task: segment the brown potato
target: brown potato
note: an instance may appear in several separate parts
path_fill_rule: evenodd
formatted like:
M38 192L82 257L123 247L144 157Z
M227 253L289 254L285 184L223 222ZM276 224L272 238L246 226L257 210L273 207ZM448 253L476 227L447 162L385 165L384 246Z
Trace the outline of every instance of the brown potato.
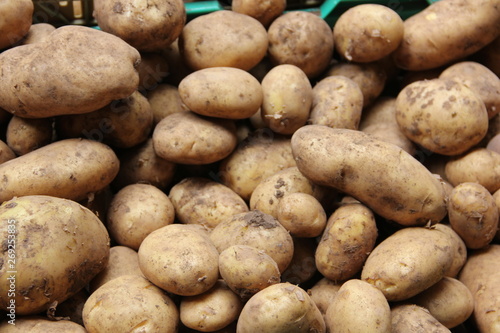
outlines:
M10 120L6 132L6 142L18 157L48 144L53 141L53 120L49 118L32 119L13 116Z
M498 134L489 140L485 148L486 148L500 154L500 134Z
M42 41L48 37L56 28L54 25L47 23L33 23L29 29L27 34L25 35L21 41L21 45L31 44L36 43Z
M260 22L264 27L268 28L271 23L279 16L283 13L286 8L286 0L277 0L267 1L261 0L257 1L251 0L235 0L231 2L231 10L238 13L245 14L254 18Z
M13 150L7 145L4 141L0 140L0 164L13 159L17 157Z
M148 91L154 90L169 74L169 65L166 57L159 53L145 52L141 52L141 61L137 68L139 76L139 84L138 89L141 93L146 95Z
M493 193L493 197L498 208L500 215L500 190L498 190ZM496 233L495 238L494 238L496 242L500 241L500 228L499 228ZM500 224L500 221L499 222Z
M429 311L423 307L412 304L399 304L391 308L391 317L392 327L391 332L396 333L419 332L448 333L452 332L431 315Z
M313 300L320 311L324 316L329 306L335 297L337 293L344 281L336 282L323 277L319 280L309 289L307 291L312 300Z
M87 333L88 331L81 325L69 320L64 319L55 321L37 314L36 316L25 316L17 318L14 320L15 325L11 324L7 321L2 321L0 324L0 330L5 333L22 333L26 332L37 333L51 332L56 333Z
M281 275L281 282L287 282L298 285L302 285L312 280L318 271L315 264L314 257L314 251L316 247L316 240L313 238L304 238L292 237L294 246L293 254L291 262Z
M297 237L317 237L322 233L326 225L327 217L324 209L320 202L311 194L297 192L288 194L281 199L278 204L276 217L280 223L282 225L289 231L292 236Z
M467 248L463 240L453 229L449 224L439 223L433 227L444 232L448 234L451 238L454 249L452 251L454 258L450 267L445 273L445 276L455 278L458 274L466 262L468 253Z
M49 308L48 313L48 317L57 319L64 318L83 326L84 326L82 315L83 307L90 294L85 287L77 293L72 296L65 301L53 308ZM51 311L54 309L55 313Z
M152 110L153 114L153 120L154 126L162 119L172 113L185 111L189 110L186 105L182 101L177 86L173 86L172 84L161 83L150 91L146 95Z
M32 24L32 18L34 10L34 3L30 0L9 0L7 1L3 1L0 5L0 30L2 33L0 36L0 50L13 46L23 38L28 32Z

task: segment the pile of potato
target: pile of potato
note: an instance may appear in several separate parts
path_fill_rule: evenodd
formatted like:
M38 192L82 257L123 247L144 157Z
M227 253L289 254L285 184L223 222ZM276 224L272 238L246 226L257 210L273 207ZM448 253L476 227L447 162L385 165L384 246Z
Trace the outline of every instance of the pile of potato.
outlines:
M0 332L429 332L500 332L500 115L500 0L440 0L405 20L393 7L370 3L354 6L340 15L333 27L311 11L286 11L286 0L233 1L233 7L188 19L183 0L94 0L94 15L100 27L33 23L34 8L32 0L0 0L0 243Z

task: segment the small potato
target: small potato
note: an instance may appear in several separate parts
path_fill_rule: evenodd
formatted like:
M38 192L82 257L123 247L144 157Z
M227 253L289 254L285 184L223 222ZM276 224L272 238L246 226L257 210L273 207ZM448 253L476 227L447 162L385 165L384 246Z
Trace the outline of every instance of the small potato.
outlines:
M261 0L257 1L253 0L235 0L231 2L231 10L238 13L245 14L254 18L260 22L264 27L268 28L271 23L279 16L283 13L286 8L286 0L273 0L269 1Z
M306 124L310 113L313 97L312 87L310 82L305 73L297 66L290 64L282 64L276 66L268 72L262 81L263 101L262 99L261 115L265 125L275 132L281 134L286 135L293 134L297 129Z
M146 278L162 289L175 295L186 296L198 295L207 291L215 285L219 276L218 264L219 252L207 234L191 225L171 224L151 232L142 242L138 252L140 268Z
M465 85L448 79L440 78L431 80L417 81L403 88L398 94L396 102L396 119L402 131L410 140L435 153L450 156L462 154L480 142L486 134L488 129L488 114L484 103L472 89Z
M311 332L326 333L326 328L324 320L320 312L305 290L289 283L279 283L264 289L250 298L243 308L237 322L237 332L242 333L269 332L285 332L294 333Z
M436 228L416 227L409 227L397 231L386 238L374 248L367 258L361 273L361 279L374 285L381 290L389 301L399 301L408 299L418 294L441 280L451 265L454 257L452 240L448 234Z
M28 33L22 38L21 45L31 44L36 43L42 41L53 32L56 28L54 25L47 23L35 23L30 26Z
M4 141L0 140L0 164L13 159L17 157L13 150L7 145Z
M199 224L210 230L214 228L220 223L236 214L248 212L249 208L244 200L228 187L219 183L203 177L187 177L176 184L170 189L169 198L175 210L176 217L181 223L188 224Z
M245 245L234 245L227 248L220 253L219 260L219 271L222 278L227 284L227 286L243 300L248 300L251 296L269 286L280 282L280 272L277 263L267 254L263 251L251 246Z
M195 71L184 78L179 84L178 89L182 102L192 111L201 115L229 119L244 119L249 117L260 109L263 99L263 94L261 85L257 79L249 73L241 69L228 67L213 67Z
M9 146L16 154L18 156L25 154L53 142L53 120L49 118L34 119L24 118L13 116L8 123L6 134L6 142Z
M500 134L498 134L496 135L488 141L486 148L500 154Z
M223 280L218 280L214 287L202 294L194 296L185 296L181 299L179 308L180 314L180 319L183 325L200 332L213 332L225 328L237 319L243 306L241 299L231 290Z
M391 333L391 310L388 302L381 291L368 282L356 279L351 279L342 285L326 311L325 318L326 325L330 332L348 333L349 332L378 332Z
M169 65L166 57L159 53L143 52L141 54L141 61L137 68L139 76L139 84L138 89L142 94L147 95L147 92L155 89L169 74Z
M334 43L331 29L327 22L311 12L301 11L291 11L282 15L275 19L268 29L269 44L268 53L269 58L273 64L278 65L288 64L296 66L302 70L308 78L314 78L319 76L329 65L333 55Z
M110 233L111 238L121 245L127 246L135 250L138 250L143 240L152 232L160 228L173 223L175 218L175 209L169 197L163 192L155 186L147 184L132 184L123 188L115 194L109 205L107 216L107 227Z
M451 184L455 186L465 182L475 182L480 184L486 188L491 194L500 188L500 154L485 148L476 148L462 155L455 157L447 162L445 166L445 171L446 177Z
M32 0L8 0L2 2L0 5L0 31L2 32L0 36L0 50L8 48L19 42L28 33L32 23L34 8L34 4Z
M392 327L391 332L396 333L405 333L412 332L425 333L429 332L438 333L451 333L451 331L442 324L435 318L432 316L428 310L420 306L412 304L401 304L394 306L391 310L391 317Z
M451 238L454 248L451 252L454 254L454 258L450 267L445 273L445 276L455 278L458 274L466 262L467 258L467 248L463 240L452 227L448 224L438 223L433 227L444 232L448 234Z
M173 163L182 164L198 165L214 163L223 159L229 155L235 148L237 144L236 126L233 120L201 116L191 112L176 112L162 119L155 127L152 136L155 153L160 157Z
M358 129L359 124L363 107L363 94L357 83L347 77L338 75L331 75L321 80L314 86L312 91L313 97L310 115L307 123L310 124L324 125L335 128L339 128Z
M291 193L283 197L280 201L277 208L277 219L290 233L293 237L317 237L322 233L326 225L327 216L324 209L320 202L312 195L305 193L295 192L297 193Z
M403 38L403 21L397 12L387 6L376 4L361 4L350 8L340 15L333 28L333 35L335 48L341 57L349 61L361 63L371 62L379 60L390 54L397 49Z
M498 208L492 195L485 187L477 183L465 182L454 187L448 199L448 216L450 224L455 232L463 239L468 249L477 249L485 247L493 240L498 230L499 220L499 215Z
M89 333L118 331L123 332L131 332L136 331L173 333L178 331L179 321L179 311L172 299L156 286L143 277L136 275L124 275L108 282L92 293L85 303L83 310L83 319L85 327Z
M315 251L315 263L320 273L325 277L334 281L340 281L349 279L362 270L364 264L369 254L373 249L378 236L378 232L373 212L363 204L359 203L342 204L329 218L325 229Z
M290 263L286 269L281 273L281 282L288 282L293 284L300 285L310 281L315 277L318 271L315 264L314 257L314 253L317 243L314 238L303 238L293 237L293 242L294 246L293 255Z
M266 29L259 21L250 16L229 10L220 10L194 18L185 25L179 38L179 49L184 61L191 69L196 70L211 67L233 67L245 70L249 70L258 64L266 56L268 45L268 37Z
M308 294L315 303L318 308L324 317L328 308L333 301L344 281L340 282L335 282L323 277L318 281L309 289L307 290Z
M472 294L468 288L461 282L455 278L445 277L428 289L422 292L408 301L427 309L433 317L446 327L451 329L463 323L469 318L473 311L474 307L474 303Z
M182 101L177 87L170 84L161 83L152 90L147 93L147 98L151 107L153 114L153 122L155 126L159 121L172 113L179 112L187 111L189 110L186 105Z
M27 332L36 333L44 333L48 332L59 333L86 333L88 332L85 327L72 321L66 319L60 320L52 320L40 315L36 315L32 316L27 316L17 317L12 323L12 324L7 321L2 321L0 324L0 330L4 333L23 333Z

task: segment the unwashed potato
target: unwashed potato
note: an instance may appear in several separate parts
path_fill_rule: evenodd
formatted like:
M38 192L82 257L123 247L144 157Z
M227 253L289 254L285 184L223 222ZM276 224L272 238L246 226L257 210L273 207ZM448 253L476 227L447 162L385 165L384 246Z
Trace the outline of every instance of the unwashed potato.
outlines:
M389 301L399 301L408 299L418 294L441 280L453 262L454 250L450 235L436 228L418 227L408 227L397 231L386 238L374 248L366 260L361 273L361 279L372 284L381 290Z
M292 236L297 237L316 237L320 235L325 228L327 220L326 212L320 202L312 195L305 193L295 192L297 193L291 193L283 197L278 204L276 217L280 223L282 225L289 231Z
M179 321L179 311L173 300L160 289L142 276L134 275L124 275L107 282L91 294L85 303L83 310L83 317L84 325L89 333L118 331L123 332L156 332L173 333L178 331Z
M18 156L23 155L48 144L53 141L53 120L50 118L44 118L36 119L24 118L13 116L9 122L6 131L6 142L8 145Z
M465 0L446 0L435 2L404 21L404 34L402 42L394 54L395 63L400 67L409 70L424 70L438 67L463 58L476 52L497 38L500 33L500 9L496 0L481 0L477 1ZM460 23L467 21L466 26Z
M433 224L442 220L446 214L445 191L439 180L433 175L418 161L399 147L374 138L362 132L348 129L336 129L318 125L306 125L295 132L291 139L292 151L298 168L306 177L320 185L334 188L359 200L380 216L405 226L426 225L430 220Z
M179 308L181 321L185 326L200 332L214 332L222 329L235 322L239 315L243 306L241 299L232 291L223 280L218 280L214 287L201 295L191 296L185 296L181 299Z
M15 153L4 141L0 140L0 164L17 157Z
M294 246L293 255L290 263L286 269L281 273L281 282L287 282L298 285L301 284L301 285L311 281L316 275L318 271L315 264L314 257L314 252L317 242L315 238L292 237Z
M175 218L175 209L169 197L162 191L153 185L147 184L131 184L118 191L113 197L108 207L106 225L112 239L121 245L127 246L135 250L138 250L143 240L152 232L160 228L173 223Z
M251 0L235 0L231 2L231 10L238 13L245 14L254 18L260 22L264 27L268 28L271 23L279 16L283 13L286 8L286 0L273 0L269 1L261 0L257 1Z
M466 262L468 253L465 243L458 233L448 224L438 223L433 227L444 232L448 234L451 238L454 249L452 251L454 258L450 267L445 273L445 276L455 278L458 274Z
M154 0L142 1L122 0L118 2L106 0L95 0L93 7L93 16L102 30L117 36L138 50L144 52L157 52L162 50L173 42L180 34L186 22L186 10L182 0L172 0L164 1Z
M32 18L34 10L34 3L30 0L5 0L0 5L0 50L13 46L23 38L28 32L32 24Z
M486 148L500 154L500 134L498 134L489 140L485 148Z
M179 50L187 66L194 70L211 67L234 67L245 70L249 70L258 64L266 54L268 46L268 37L266 29L259 21L250 16L229 10L221 10L196 17L186 24L179 37Z
M464 241L468 249L477 249L485 247L492 242L498 230L499 220L499 213L498 208L492 195L485 187L477 183L465 182L454 187L448 199L448 217L450 224L453 229Z
M185 111L189 110L186 105L182 101L177 86L173 86L172 84L161 83L152 90L147 93L147 97L153 113L154 125L155 125L162 119L172 113Z
M398 93L396 103L396 120L404 134L412 141L429 150L436 153L449 156L462 154L480 142L486 134L488 129L488 114L484 103L478 95L465 84L444 78L418 81L406 86Z
M182 101L192 112L206 116L230 119L244 119L249 117L255 113L261 106L263 99L262 87L258 80L248 72L241 69L228 67L214 67L197 70L185 77L179 84L178 91Z
M412 304L399 304L391 308L391 317L392 327L391 332L396 333L416 332L421 333L431 332L436 333L451 333L451 331L442 324L435 318L432 316L428 310L420 306Z
M363 94L357 83L347 77L338 75L334 75L326 77L315 84L312 90L313 97L310 114L307 123L310 124L324 125L335 128L339 128L358 129L363 107Z
M156 154L160 157L173 163L180 164L200 165L213 163L221 160L227 157L235 148L237 144L236 126L233 120L202 116L192 112L176 112L164 118L157 124L152 133L153 145Z
M344 282L344 281L335 282L323 277L314 284L311 288L307 290L308 294L315 303L318 308L324 317L329 306L334 299L338 291Z
M0 308L10 313L13 303L15 315L32 315L41 313L49 309L54 302L61 303L85 287L108 263L110 246L108 232L100 220L89 210L74 201L48 196L21 196L5 202L0 206L0 219L3 223L0 233L1 243L6 245L1 260L3 264L0 270Z
M314 78L319 76L329 65L333 55L334 43L331 29L327 22L311 12L303 11L290 11L276 18L268 28L268 35L269 41L268 56L273 64L277 65L286 64L295 65L305 73L308 78Z
M340 15L333 27L333 35L335 48L339 55L348 61L359 62L371 62L379 60L390 54L397 49L403 38L403 21L397 12L387 6L376 4L361 4L350 8Z
M371 284L367 282L357 279L351 279L342 284L331 304L328 307L325 316L326 325L330 332L378 332L391 333L391 310L388 302L383 293Z
M231 189L224 185L215 181L202 177L188 177L173 185L168 195L171 202L175 210L175 216L178 221L185 224L199 224L209 229L213 229L220 223L236 214L248 212L249 208L245 201Z
M319 310L306 291L298 286L288 283L278 283L262 290L249 299L245 304L238 319L237 326L237 332L241 333L270 332L287 332L291 333L308 332L315 332L322 333L326 332L326 328L324 320Z
M66 114L78 114L91 112L107 105L113 101L130 96L138 88L139 78L136 67L140 62L140 53L124 41L117 37L99 30L84 26L70 25L58 28L44 40L38 43L12 48L0 54L0 66L2 70L0 77L0 107L19 116L29 118L43 118Z
M47 23L36 23L32 24L28 31L28 32L23 38L21 42L21 45L31 44L39 42L43 40L49 36L56 28L54 25Z
M104 144L94 141L83 139L68 139L57 141L11 160L0 164L0 174L2 178L0 185L0 203L16 196L40 194L65 198L78 201L84 199L89 195L103 189L110 184L118 172L119 166L119 161L113 150Z
M43 333L47 332L60 333L86 333L88 332L85 327L72 321L66 319L60 320L54 320L38 315L28 316L17 317L13 323L16 324L11 324L7 321L2 321L0 324L0 330L5 333L23 333L27 332L36 333Z
M293 134L297 129L306 124L309 117L313 99L313 95L311 83L303 70L295 65L291 64L280 64L271 69L265 76L261 83L263 93L263 97L261 109L261 116L265 125L275 132L280 134L287 135Z

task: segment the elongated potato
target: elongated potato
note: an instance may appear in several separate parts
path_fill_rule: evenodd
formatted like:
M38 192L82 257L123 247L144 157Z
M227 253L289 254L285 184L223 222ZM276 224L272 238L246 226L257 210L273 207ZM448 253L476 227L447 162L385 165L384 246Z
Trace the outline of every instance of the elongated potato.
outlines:
M76 201L84 199L88 195L98 191L109 185L119 171L119 160L111 148L99 142L83 139L68 139L55 142L14 159L0 165L0 176L2 180L0 184L0 203L16 196L41 194L70 199Z
M398 146L375 139L364 133L357 131L345 129L335 129L319 125L307 125L296 131L291 140L292 150L298 169L307 177L318 184L335 188L352 196L364 203L376 213L385 218L406 226L424 225L429 222L436 223L442 220L446 215L445 192L438 179L431 174L422 164Z

